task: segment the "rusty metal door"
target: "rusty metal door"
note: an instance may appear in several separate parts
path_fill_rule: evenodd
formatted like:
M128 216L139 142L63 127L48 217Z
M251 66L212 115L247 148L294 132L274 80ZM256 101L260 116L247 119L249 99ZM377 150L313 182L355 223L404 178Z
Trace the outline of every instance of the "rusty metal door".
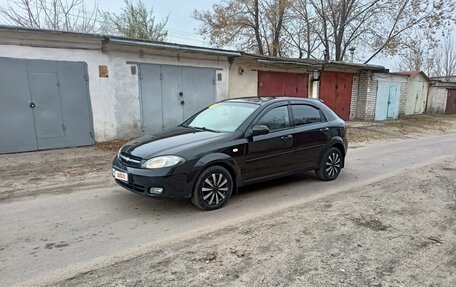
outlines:
M299 97L304 98L308 98L308 74L296 73L275 72L265 71L258 71L258 96L262 97L275 96Z
M329 107L340 117L345 120L349 120L350 116L350 109L352 89L353 78L353 74L349 73L335 72L323 72L320 79L320 83L319 98L323 100L325 104Z
M456 114L456 90L453 89L448 91L447 101L445 113L448 114Z

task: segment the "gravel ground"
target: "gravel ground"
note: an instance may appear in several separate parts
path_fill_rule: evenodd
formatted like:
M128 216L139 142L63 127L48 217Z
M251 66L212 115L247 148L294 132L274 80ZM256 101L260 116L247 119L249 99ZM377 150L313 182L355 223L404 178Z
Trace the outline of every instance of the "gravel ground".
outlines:
M52 285L57 286L456 286L456 156L423 168L407 172L386 180L328 197L228 228L188 240L170 244L136 258L86 273Z
M454 115L419 115L397 120L393 120L377 122L369 121L353 121L347 122L349 143L352 144L369 143L394 140L420 136L421 135L438 135L449 131L456 132L456 114Z
M110 173L112 159L124 141L112 141L98 144L94 147L74 148L14 154L0 155L0 200L11 200L31 196L38 196L44 193L72 192L77 190L101 187L115 186ZM400 120L380 122L369 122L355 121L347 123L348 128L349 146L354 147L369 143L394 140L401 138L440 134L448 132L456 132L456 115L421 115Z

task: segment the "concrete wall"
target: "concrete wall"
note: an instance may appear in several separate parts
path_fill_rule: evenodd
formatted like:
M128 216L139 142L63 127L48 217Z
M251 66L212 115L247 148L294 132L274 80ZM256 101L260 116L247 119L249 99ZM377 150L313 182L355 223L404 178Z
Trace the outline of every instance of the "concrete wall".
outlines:
M446 105L447 101L448 91L446 88L438 87L430 87L429 90L428 100L427 104L426 113L428 114L441 113L445 113Z
M0 56L5 57L16 58L86 62L88 67L90 97L93 115L95 137L95 141L103 141L115 139L136 137L142 134L141 127L138 72L135 76L131 74L131 66L136 66L136 63L148 63L216 68L222 77L222 81L216 81L216 96L218 100L227 98L229 89L229 64L225 57L220 57L170 52L151 51L145 50L138 52L128 52L126 47L109 47L108 51L104 53L97 49L79 49L34 47L15 45L0 45ZM99 65L104 65L108 67L109 78L99 77ZM129 64L126 62L135 62Z
M230 69L229 94L228 98L249 97L256 97L258 94L258 73L256 69L252 69L252 64L244 62L236 62L231 64Z

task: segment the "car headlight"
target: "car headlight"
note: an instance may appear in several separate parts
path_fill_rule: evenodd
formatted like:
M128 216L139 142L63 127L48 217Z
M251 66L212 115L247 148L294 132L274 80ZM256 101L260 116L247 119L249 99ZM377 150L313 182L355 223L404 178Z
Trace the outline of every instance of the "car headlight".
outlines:
M185 160L184 158L177 156L169 155L171 156L161 156L150 159L143 164L142 166L143 168L152 169L170 167L184 162Z
M121 149L122 151L123 146L118 150L117 157L119 158L121 153Z

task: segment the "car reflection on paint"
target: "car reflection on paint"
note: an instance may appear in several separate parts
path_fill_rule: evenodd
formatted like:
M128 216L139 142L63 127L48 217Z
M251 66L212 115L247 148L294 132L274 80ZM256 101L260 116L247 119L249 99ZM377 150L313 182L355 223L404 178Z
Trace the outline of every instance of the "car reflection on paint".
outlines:
M131 141L122 147L113 161L112 172L116 182L126 189L145 196L159 198L189 198L195 206L205 210L211 210L223 207L238 187L266 180L311 170L315 170L316 176L323 180L335 180L344 166L347 144L345 122L319 100L309 99L268 97L270 98L250 98L230 99L213 104L194 115L177 127Z

